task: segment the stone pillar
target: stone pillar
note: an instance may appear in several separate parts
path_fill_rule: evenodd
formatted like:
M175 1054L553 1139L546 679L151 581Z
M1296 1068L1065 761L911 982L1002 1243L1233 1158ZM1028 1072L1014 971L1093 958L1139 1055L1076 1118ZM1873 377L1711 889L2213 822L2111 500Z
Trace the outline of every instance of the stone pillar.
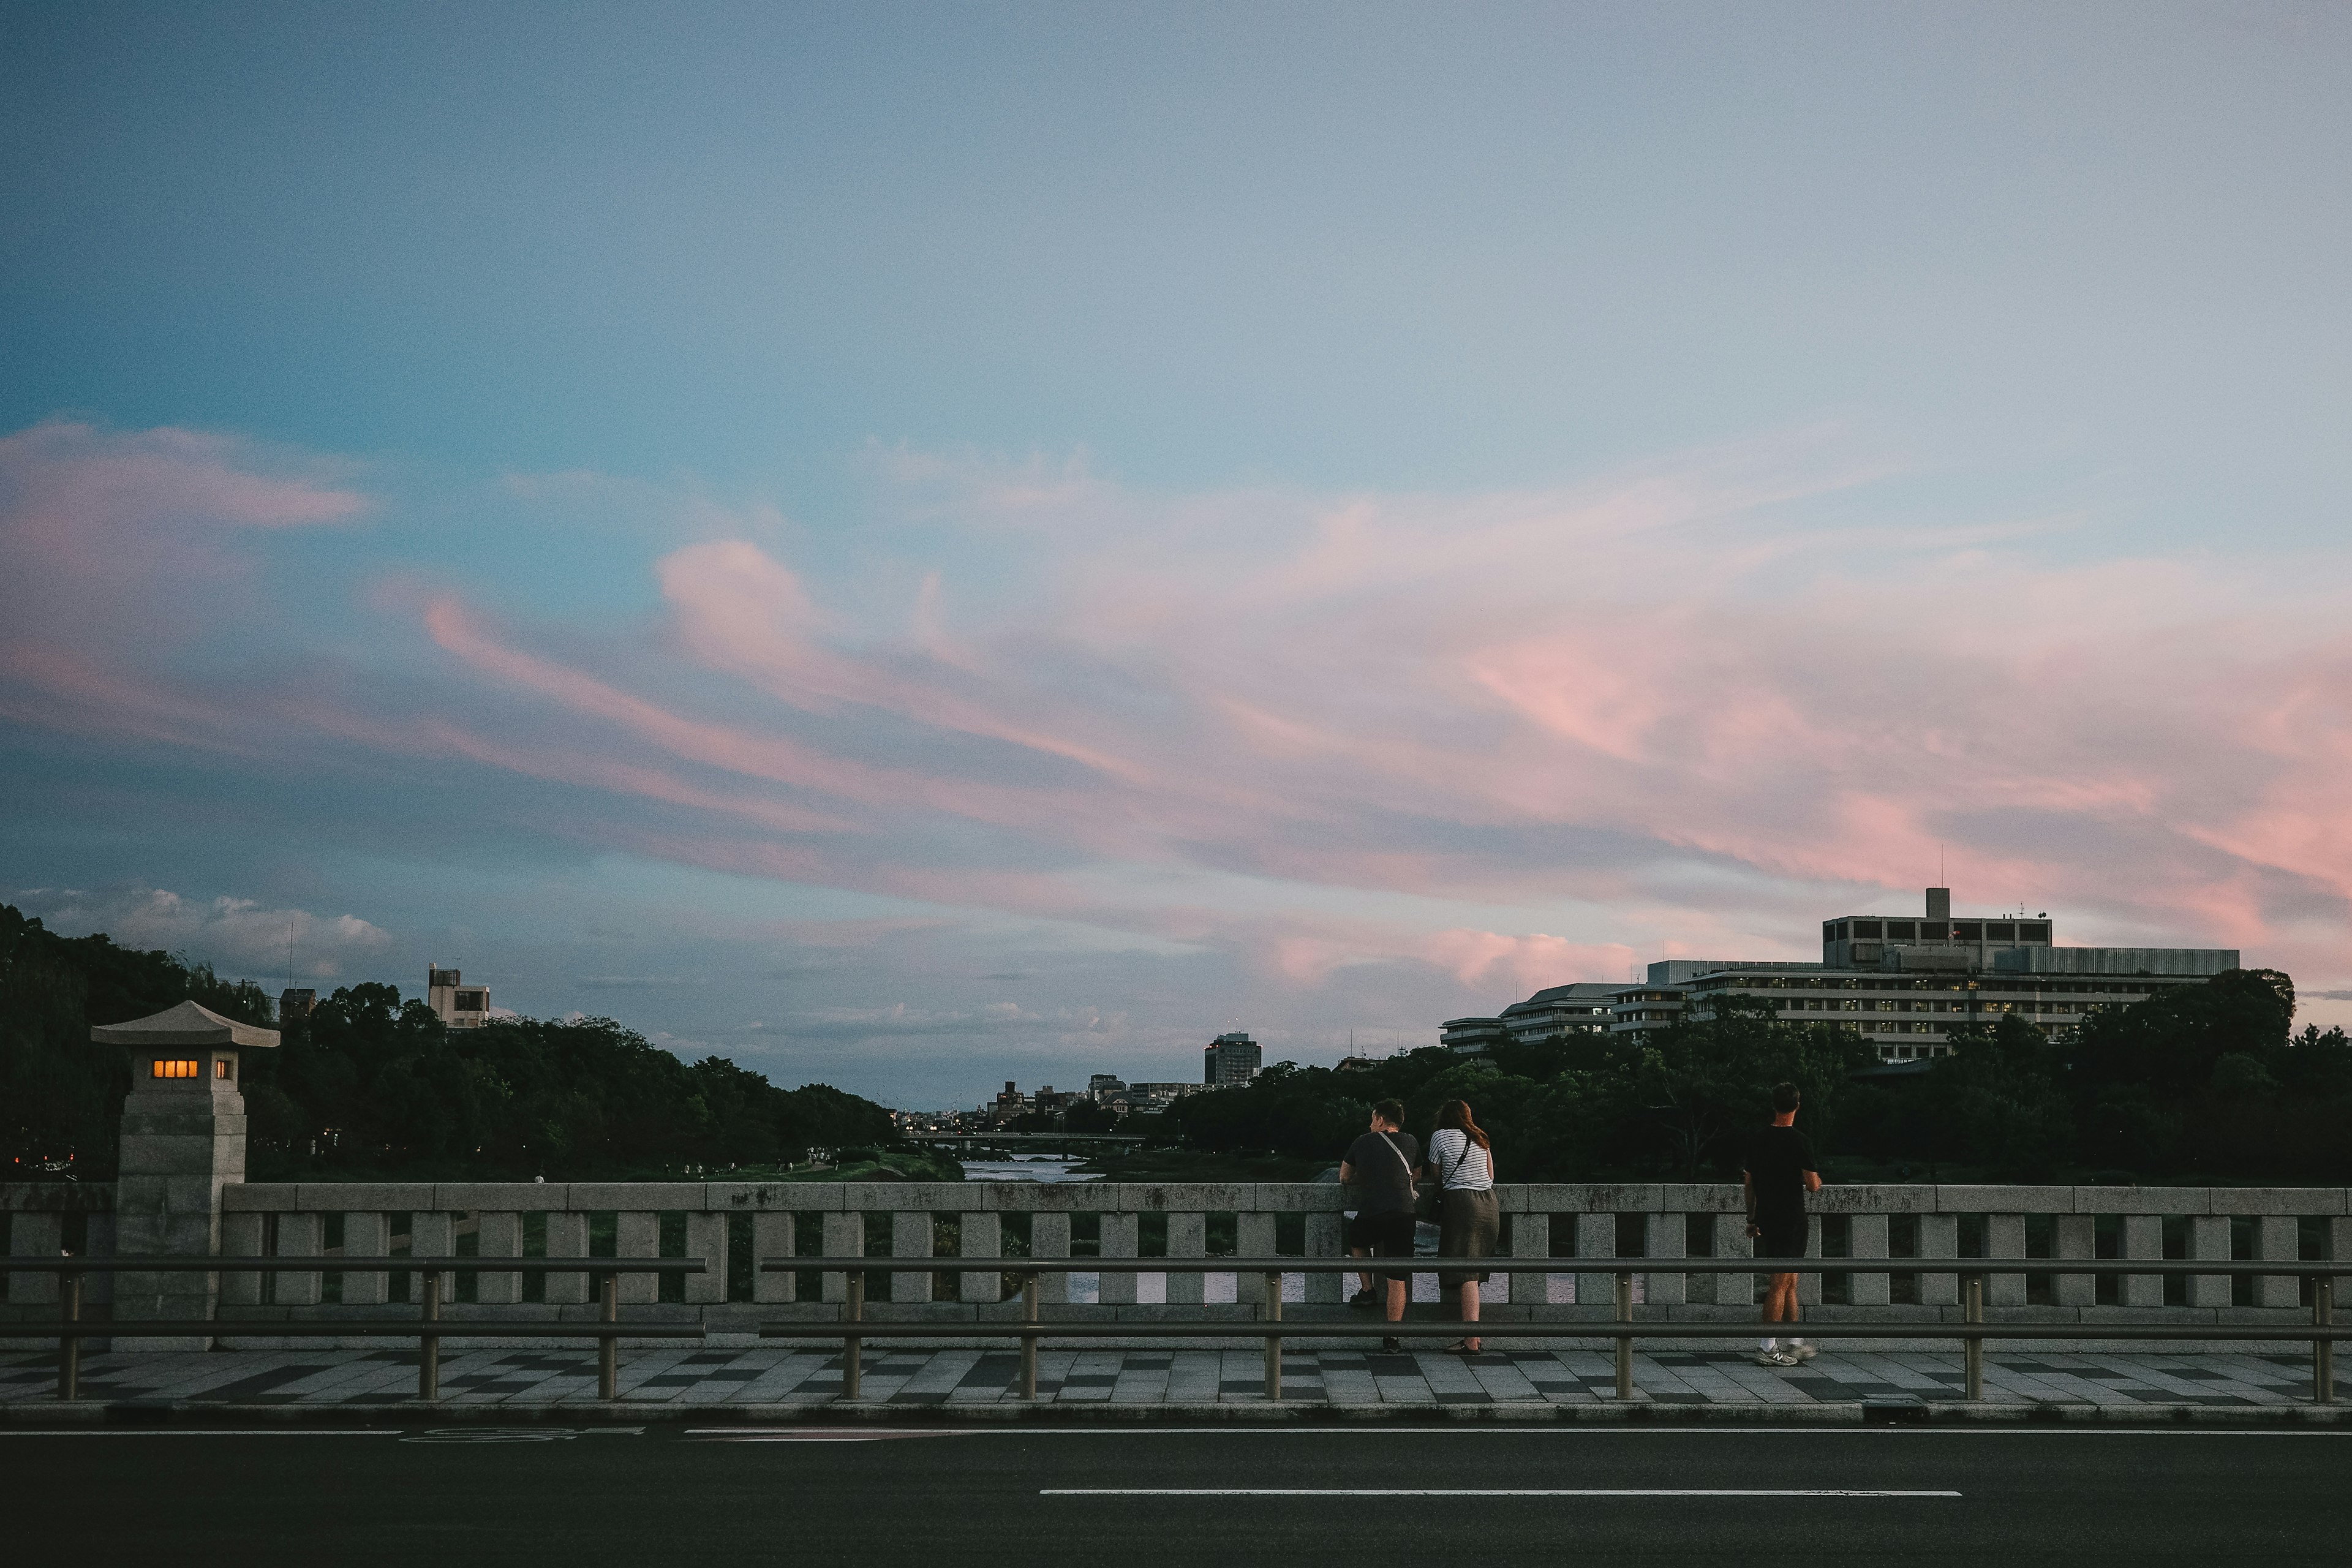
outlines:
M688 1303L698 1305L721 1304L727 1301L730 1267L728 1223L729 1215L725 1212L689 1211L687 1216L686 1257L704 1261L705 1273L684 1276L684 1299Z
M1241 1212L1236 1215L1235 1256L1245 1258L1273 1257L1276 1254L1276 1216L1271 1213ZM1236 1304L1261 1307L1265 1302L1266 1280L1262 1273L1250 1272L1236 1275Z
M902 1210L891 1214L891 1256L895 1258L929 1258L935 1256L934 1221L929 1210L909 1211ZM927 1270L920 1272L894 1272L891 1276L891 1300L895 1306L931 1301L932 1274Z
M2192 1258L2202 1260L2228 1260L2231 1257L2231 1223L2228 1215L2194 1215L2189 1218L2189 1254ZM2231 1305L2231 1279L2226 1275L2201 1275L2189 1278L2189 1305L2194 1308L2226 1308Z
M560 1210L547 1213L543 1255L550 1258L583 1258L589 1256L590 1230L588 1214L580 1211ZM572 1306L591 1303L596 1291L593 1276L565 1272L546 1275L542 1301L549 1306Z
M1856 1260L1885 1259L1889 1256L1889 1217L1884 1214L1857 1214L1849 1217L1849 1255ZM1848 1274L1847 1302L1853 1307L1884 1307L1891 1304L1891 1279L1887 1273L1857 1271Z
M359 1258L382 1258L387 1255L389 1228L385 1215L379 1211L346 1211L343 1229L345 1256ZM345 1271L341 1277L341 1302L347 1306L383 1306L387 1289L387 1276L383 1270ZM547 1300L557 1300L551 1293Z
M1958 1252L1958 1215L1948 1213L1937 1213L1919 1215L1917 1256L1922 1262L1957 1259ZM1920 1304L1928 1307L1956 1306L1959 1300L1958 1276L1954 1272L1922 1272L1919 1277Z
M2300 1259L2299 1221L2295 1215L2261 1215L2255 1222L2256 1257L2262 1260L2294 1262ZM2253 1305L2270 1308L2294 1308L2300 1305L2300 1279L2291 1273L2283 1275L2259 1277L2254 1282Z
M1523 1210L1510 1215L1510 1255L1520 1258L1546 1258L1551 1256L1552 1217L1548 1212ZM1549 1303L1549 1273L1510 1275L1509 1300L1513 1305L1539 1307Z
M865 1214L861 1211L828 1211L821 1216L822 1248L824 1256L847 1258L866 1257ZM847 1274L825 1273L822 1279L822 1299L828 1302L845 1302L847 1299ZM876 1287L869 1279L867 1289L869 1303Z
M1098 1256L1105 1259L1133 1259L1139 1257L1139 1215L1133 1212L1104 1212L1098 1216L1100 1225ZM1131 1305L1137 1302L1137 1275L1123 1271L1101 1275L1101 1303L1108 1305Z
M2000 1258L2021 1258L2026 1255L2026 1217L2021 1214L1991 1214L1985 1216L1986 1257ZM1986 1300L1988 1307L2015 1307L2026 1304L2026 1279L2022 1273L1992 1274L1988 1278Z
M1747 1234L1747 1223L1744 1212L1737 1214L1717 1214L1714 1218L1713 1240L1716 1257L1723 1258L1753 1258L1753 1240ZM1743 1313L1754 1313L1757 1309L1757 1275L1752 1273L1728 1272L1714 1275L1714 1303L1719 1307L1737 1309Z
M2089 1259L2095 1258L2096 1215L2087 1214L2057 1215L2054 1223L2054 1252L2062 1259ZM2072 1308L2095 1306L2097 1282L2092 1275L2060 1275L2055 1279L2055 1300L2059 1306Z
M1305 1255L1316 1258L1334 1258L1345 1256L1345 1215L1339 1210L1308 1211L1305 1226ZM1308 1304L1337 1305L1352 1293L1355 1287L1350 1277L1340 1274L1315 1273L1305 1276L1305 1300Z
M1069 1213L1037 1211L1031 1215L1030 1256L1039 1259L1068 1260L1071 1257L1072 1226ZM1066 1303L1069 1298L1069 1275L1061 1273L1040 1274L1038 1283L1041 1304L1056 1305Z
M1653 1213L1646 1216L1645 1256L1654 1258L1681 1258L1685 1256L1687 1244L1686 1216L1680 1213ZM1646 1277L1645 1304L1654 1306L1678 1306L1685 1303L1687 1274L1654 1272Z
M522 1215L516 1211L477 1211L477 1256L484 1259L521 1258L522 1251ZM476 1277L476 1302L485 1305L514 1305L522 1301L521 1278L519 1274L483 1272Z
M2124 1258L2161 1260L2164 1256L2162 1216L2152 1215L2126 1215L2121 1217ZM2158 1275L2132 1275L2124 1277L2122 1305L2136 1308L2160 1308L2164 1302L2164 1278Z
M1612 1258L1616 1250L1616 1215L1613 1211L1603 1213L1582 1213L1575 1215L1576 1256L1580 1258ZM1575 1303L1580 1308L1596 1308L1602 1318L1614 1316L1614 1275L1606 1273L1580 1273L1575 1276Z
M1200 1212L1169 1212L1166 1216L1167 1256L1171 1260L1202 1258L1206 1251L1206 1215ZM1165 1300L1170 1305L1199 1305L1204 1299L1204 1276L1197 1271L1172 1272L1168 1273Z
M223 1193L245 1176L247 1118L241 1089L240 1051L277 1046L277 1032L233 1022L190 1002L135 1022L92 1028L92 1043L129 1049L132 1080L123 1109L116 1189L117 1256L218 1257ZM211 1320L217 1303L219 1275L208 1272L124 1272L116 1276L113 1318L121 1322ZM121 1351L182 1352L209 1348L210 1335L126 1337L114 1342Z
M752 1219L752 1242L754 1257L753 1301L760 1304L788 1303L796 1300L797 1278L792 1271L764 1269L758 1266L773 1260L788 1259L795 1255L796 1239L795 1215L792 1211L756 1211Z
M959 1244L961 1256L966 1258L992 1258L1003 1257L1001 1215L997 1211L967 1211L959 1215ZM1003 1295L1001 1274L966 1272L958 1277L957 1299L967 1303L986 1304L998 1302Z

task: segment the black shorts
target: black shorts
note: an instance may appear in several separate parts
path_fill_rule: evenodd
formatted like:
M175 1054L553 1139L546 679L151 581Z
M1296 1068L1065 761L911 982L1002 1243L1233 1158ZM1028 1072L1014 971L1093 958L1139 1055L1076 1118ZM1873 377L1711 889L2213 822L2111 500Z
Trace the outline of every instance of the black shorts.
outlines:
M1416 1218L1410 1211L1390 1211L1377 1214L1358 1214L1348 1225L1348 1242L1351 1248L1361 1248L1376 1257L1410 1259L1415 1253ZM1409 1281L1412 1275L1408 1272L1385 1272L1381 1278L1390 1281Z
M1759 1216L1758 1223L1760 1234L1755 1240L1753 1256L1760 1259L1801 1259L1807 1255L1808 1227L1806 1217L1799 1214L1792 1216Z

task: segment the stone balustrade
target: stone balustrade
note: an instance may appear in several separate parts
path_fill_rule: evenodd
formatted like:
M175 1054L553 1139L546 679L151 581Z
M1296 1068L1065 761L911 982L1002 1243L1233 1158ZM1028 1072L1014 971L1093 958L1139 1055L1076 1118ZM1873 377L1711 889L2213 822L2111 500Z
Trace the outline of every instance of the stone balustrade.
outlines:
M1173 1316L1255 1316L1265 1281L1216 1271L1216 1255L1339 1257L1344 1250L1344 1193L1329 1184L971 1183L244 1184L223 1190L220 1247L229 1257L319 1258L320 1272L220 1275L219 1320L247 1325L232 1342L262 1343L271 1320L381 1314L388 1304L420 1299L414 1275L334 1270L335 1257L478 1256L485 1267L444 1280L445 1315L454 1318L587 1317L594 1311L587 1276L499 1273L497 1258L693 1257L707 1271L669 1282L625 1275L619 1286L625 1319L702 1323L710 1332L751 1334L761 1321L834 1316L846 1291L843 1275L756 1269L754 1259L854 1255L905 1259L869 1297L867 1315L878 1321L949 1321L1013 1315L1008 1279L1023 1258L1164 1257L1165 1274L1044 1277L1046 1318L1150 1321ZM2352 1207L2346 1189L1864 1184L1826 1188L1812 1204L1811 1253L1853 1260L1843 1274L1803 1276L1801 1289L1814 1316L1927 1321L1958 1318L1961 1266L1969 1257L2032 1257L2048 1268L1989 1277L1988 1308L2028 1321L2307 1322L2297 1276L2097 1279L2063 1270L2068 1258L2273 1258L2288 1268L2352 1257ZM1521 1257L1646 1257L1657 1265L1638 1280L1645 1316L1732 1323L1752 1320L1758 1276L1677 1271L1676 1258L1749 1257L1737 1186L1706 1184L1520 1184L1499 1187L1504 1252ZM9 1252L53 1256L68 1224L79 1224L92 1252L106 1251L102 1187L0 1184ZM1612 1282L1606 1273L1499 1277L1486 1288L1488 1321L1607 1319ZM1345 1276L1290 1276L1286 1316L1339 1312ZM56 1296L50 1280L16 1276L0 1316L37 1316ZM943 1256L1006 1258L1007 1273L936 1274L920 1261Z

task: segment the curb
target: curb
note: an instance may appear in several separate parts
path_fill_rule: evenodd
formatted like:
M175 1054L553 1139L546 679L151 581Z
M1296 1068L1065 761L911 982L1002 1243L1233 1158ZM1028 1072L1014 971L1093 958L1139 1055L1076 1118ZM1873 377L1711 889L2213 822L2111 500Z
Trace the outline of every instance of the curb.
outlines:
M890 1405L866 1402L687 1406L655 1400L535 1404L246 1405L205 1402L103 1404L24 1400L0 1405L0 1427L202 1427L563 1426L1075 1426L1078 1427L1189 1426L1357 1427L1387 1426L1603 1426L1905 1427L2330 1428L2352 1426L2352 1405L2218 1406L2181 1404L2102 1406L2094 1405L1921 1403L1660 1404L1638 1400L1589 1405L1331 1405L1324 1403L1045 1404Z

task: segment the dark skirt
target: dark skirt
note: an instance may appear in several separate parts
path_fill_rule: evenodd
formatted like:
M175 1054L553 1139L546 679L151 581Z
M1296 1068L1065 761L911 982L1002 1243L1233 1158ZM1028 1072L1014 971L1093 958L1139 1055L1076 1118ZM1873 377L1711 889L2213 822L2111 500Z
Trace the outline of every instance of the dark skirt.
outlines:
M1485 1258L1494 1254L1499 1232L1499 1208L1494 1191L1447 1189L1440 1194L1440 1256L1450 1258ZM1440 1289L1452 1290L1469 1283L1483 1283L1490 1277L1486 1273L1440 1271Z

